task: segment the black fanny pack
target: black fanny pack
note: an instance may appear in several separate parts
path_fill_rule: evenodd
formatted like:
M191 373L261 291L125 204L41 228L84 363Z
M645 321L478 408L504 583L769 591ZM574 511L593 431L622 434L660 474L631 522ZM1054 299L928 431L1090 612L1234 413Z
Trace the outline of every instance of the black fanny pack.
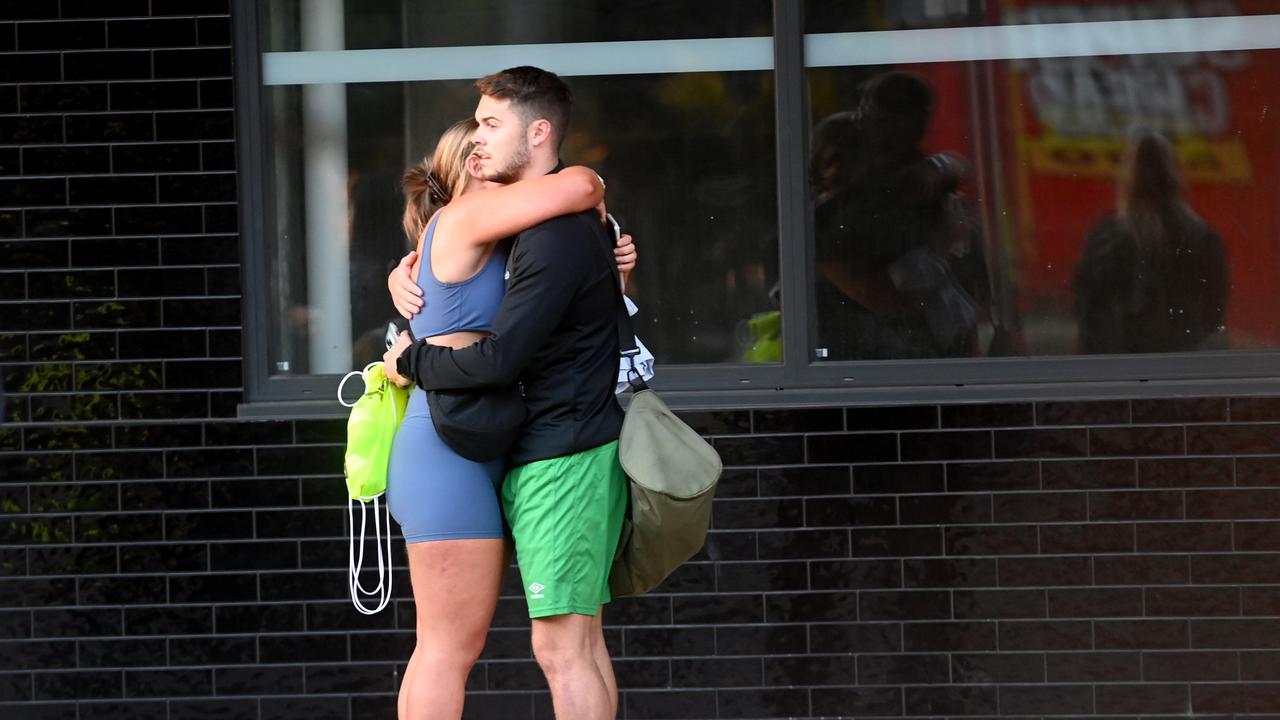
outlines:
M427 392L428 405L436 433L446 445L460 456L478 462L494 460L506 456L520 435L528 411L518 386L503 389L480 391L472 390L462 391L432 390Z

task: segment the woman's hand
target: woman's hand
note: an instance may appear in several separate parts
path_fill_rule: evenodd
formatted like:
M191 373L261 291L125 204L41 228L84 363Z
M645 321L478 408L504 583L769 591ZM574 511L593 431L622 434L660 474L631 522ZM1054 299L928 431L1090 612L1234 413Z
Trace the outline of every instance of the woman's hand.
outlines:
M392 382L401 387L407 387L414 383L411 379L405 378L398 373L396 369L397 360L400 356L412 343L408 332L401 331L395 344L390 347L384 354L383 359L384 374Z
M624 233L620 237L614 250L615 258L620 275L622 289L625 293L630 274L635 268L638 255L631 235Z
M424 303L422 299L423 292L413 279L411 269L418 255L417 251L410 251L400 262L388 277L387 285L394 305L401 316L409 320L422 309Z

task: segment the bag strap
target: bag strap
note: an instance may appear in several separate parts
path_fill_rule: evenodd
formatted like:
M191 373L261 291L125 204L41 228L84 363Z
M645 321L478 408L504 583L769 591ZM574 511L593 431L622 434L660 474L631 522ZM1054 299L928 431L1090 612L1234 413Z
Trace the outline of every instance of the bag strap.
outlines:
M374 519L375 531L373 540L376 551L377 567L377 585L371 589L364 588L359 578L364 565L367 503L348 498L348 508L350 528L349 543L349 574L350 594L354 606L361 614L373 615L385 608L391 599L393 582L391 562L391 527L388 504L375 497L372 501L372 514ZM358 501L361 506L359 540L356 536L354 506ZM362 595L378 602L374 608L365 606ZM385 526L379 512L380 503L385 513ZM385 554L380 540L384 537L386 543Z
M620 355L628 360L630 367L627 375L627 379L634 392L650 389L635 365L635 359L640 353L635 340L635 335L623 295L620 271L616 271L616 265L609 273L614 281L617 316L617 329ZM577 216L590 223L582 213Z

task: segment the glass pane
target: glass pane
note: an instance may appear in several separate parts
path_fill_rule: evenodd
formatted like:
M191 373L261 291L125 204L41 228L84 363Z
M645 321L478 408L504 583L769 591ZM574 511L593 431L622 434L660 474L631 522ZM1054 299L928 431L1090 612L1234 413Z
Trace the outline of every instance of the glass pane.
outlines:
M1270 290L1280 279L1280 119L1273 111L1280 89L1270 80L1280 68L1280 28L1275 2L1260 0L1118 3L1025 0L902 3L808 0L806 9L806 59L811 101L817 356L840 359L1151 353L1280 347L1280 304Z
M780 362L781 358L778 264L773 76L767 38L760 68L648 73L652 62L667 63L637 55L623 74L564 76L574 94L573 117L561 158L596 168L606 178L608 207L635 238L641 257L628 292L640 307L636 331L662 363ZM276 374L343 373L380 356L381 337L394 312L384 286L389 265L409 247L400 229L402 203L398 182L404 168L431 152L440 133L454 121L471 116L478 98L468 78L393 82L267 83L271 196L267 221L272 303L270 366ZM691 31L666 22L680 3L570 3L579 11L568 13L550 1L465 5L473 43L559 42L688 37ZM336 3L328 17L308 16L313 40L327 21L329 46L345 34L347 47L382 47L400 42L374 17L414 17L423 3ZM754 1L704 4L723 13L695 12L697 32L724 39L769 31L770 5ZM270 48L298 49L301 22L296 3L273 4L267 34ZM527 8L549 10L539 29L510 22ZM427 39L439 24L420 19L409 24ZM690 39L684 48L713 60L716 56ZM507 19L499 28L482 20L500 10ZM591 46L568 46L590 60ZM538 64L539 50L531 50L525 63ZM759 61L758 47L746 53Z

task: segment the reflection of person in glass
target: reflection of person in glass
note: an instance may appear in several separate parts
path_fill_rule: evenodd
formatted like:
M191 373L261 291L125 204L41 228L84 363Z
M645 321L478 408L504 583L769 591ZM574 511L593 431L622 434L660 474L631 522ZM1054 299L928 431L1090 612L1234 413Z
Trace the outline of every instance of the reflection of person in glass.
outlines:
M399 718L460 718L466 678L481 651L495 608L504 566L504 524L497 494L506 468L503 460L480 464L458 456L438 438L430 417L425 392L415 387L394 444L389 470L387 501L406 538L417 619L417 642L400 688ZM414 336L433 344L459 348L473 344L488 334L504 289L506 250L500 241L538 223L566 213L590 210L603 200L603 186L595 172L580 166L499 187L482 182L471 140L478 123L470 119L452 125L441 138L432 157L405 172L404 229L419 248L402 263L425 290L426 308L409 321Z
M920 147L932 114L932 92L921 79L901 71L874 76L864 84L858 111L828 116L814 130L813 175L815 198L815 259L819 343L828 359L872 359L950 357L972 355L978 308L987 293L986 272L973 215L956 190L967 174L966 162L952 154L925 155Z
M1091 228L1075 278L1076 310L1079 323L1079 347L1083 353L1132 353L1188 351L1227 348L1227 336L1224 321L1228 276L1224 247L1219 235L1188 206L1171 143L1154 131L1138 130L1126 152L1118 179L1116 213Z

